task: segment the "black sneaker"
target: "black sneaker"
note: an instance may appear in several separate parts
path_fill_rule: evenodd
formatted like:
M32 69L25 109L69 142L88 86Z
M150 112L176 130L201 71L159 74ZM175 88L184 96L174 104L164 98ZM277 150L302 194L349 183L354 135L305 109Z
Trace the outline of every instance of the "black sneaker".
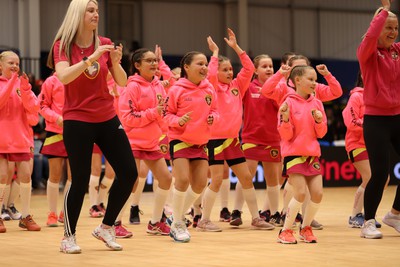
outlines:
M130 224L140 224L140 215L138 214L143 214L143 213L139 208L139 206L131 206L130 212L130 216L129 220Z
M283 225L282 220L281 221L281 216L279 212L276 212L275 214L270 217L269 223L270 223L278 227L284 226Z
M193 228L196 228L198 223L201 219L201 215L195 215L193 219L193 225L192 223Z
M303 219L302 215L299 213L297 213L295 220L296 223L302 223Z
M238 226L242 224L243 224L241 217L241 211L237 210L233 210L231 216L231 218L230 225L234 226Z
M264 221L268 222L270 221L270 217L271 215L270 210L267 210L262 212L260 211L259 210L260 219L261 217Z
M230 222L231 220L231 214L229 210L227 209L229 208L224 207L220 212L220 217L219 221L222 222Z

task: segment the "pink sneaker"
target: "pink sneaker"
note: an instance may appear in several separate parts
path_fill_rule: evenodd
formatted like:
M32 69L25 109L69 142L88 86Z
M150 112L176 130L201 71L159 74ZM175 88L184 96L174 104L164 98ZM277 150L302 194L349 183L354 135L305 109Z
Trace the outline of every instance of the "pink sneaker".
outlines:
M103 213L103 216L105 214L106 210L106 208L103 203L99 203L101 204L97 205L98 210Z
M166 223L162 222L158 222L154 224L151 223L151 221L149 221L146 232L150 234L157 235L157 234L164 235L169 235L170 231L170 228Z
M58 222L63 223L64 223L64 214L63 209L62 212L61 210L58 218Z
M90 209L89 211L90 217L95 218L99 218L104 216L104 213L99 210L97 205L93 205Z
M115 229L115 237L118 238L129 238L133 236L133 233L129 231L123 226L121 221L116 221L114 225Z

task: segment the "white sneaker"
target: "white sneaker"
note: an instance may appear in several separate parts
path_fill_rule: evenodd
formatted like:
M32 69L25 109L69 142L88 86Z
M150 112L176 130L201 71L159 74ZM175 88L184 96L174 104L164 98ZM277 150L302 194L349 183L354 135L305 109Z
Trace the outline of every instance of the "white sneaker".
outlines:
M68 254L77 254L81 253L81 248L76 244L76 240L75 235L67 237L66 238L65 236L61 242L60 248L60 252L62 252Z
M11 220L11 218L6 209L4 208L3 208L1 213L0 218L5 221L7 221Z
M174 222L170 230L170 237L174 239L176 242L180 242L184 243L189 242L191 237L184 222L180 221L181 222Z
M400 232L400 215L395 215L390 212L389 212L384 216L383 221L384 223L389 226L394 228L396 231Z
M20 212L16 209L14 205L10 205L7 210L7 212L12 219L15 220L20 220L22 216Z
M377 239L382 238L382 234L376 227L375 219L371 219L369 220L364 222L364 224L362 227L360 235L361 237L369 239Z
M92 233L93 236L98 239L104 242L106 246L112 249L113 250L119 251L123 249L123 247L119 244L116 241L114 226L111 227L106 229L100 225L94 229Z

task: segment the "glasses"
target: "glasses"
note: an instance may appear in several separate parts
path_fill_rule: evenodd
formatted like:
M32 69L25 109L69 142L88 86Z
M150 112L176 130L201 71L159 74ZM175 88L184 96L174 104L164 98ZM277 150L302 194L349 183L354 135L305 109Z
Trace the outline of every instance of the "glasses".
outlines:
M157 64L158 63L158 59L152 58L146 58L148 59L144 59L140 60L143 61L149 64Z

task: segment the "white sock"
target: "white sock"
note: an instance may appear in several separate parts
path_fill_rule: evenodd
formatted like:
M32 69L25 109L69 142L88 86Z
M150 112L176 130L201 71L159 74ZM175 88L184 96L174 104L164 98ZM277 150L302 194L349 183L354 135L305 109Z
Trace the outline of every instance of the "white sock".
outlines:
M21 206L21 210L22 218L26 218L29 214L30 216L30 210L31 192L31 181L27 183L20 183L20 190Z
M267 190L267 197L269 205L269 208L271 212L271 215L274 215L279 209L279 205L280 189L279 185L275 186L268 186L266 192ZM268 209L263 209L266 210Z
M363 205L364 200L364 196L365 188L364 188L361 186L359 186L355 194L353 207L352 212L352 217L356 216L357 214L362 212Z
M185 212L192 206L194 202L200 195L201 194L196 193L192 190L191 186L189 186L186 192L186 194L184 203L183 208L183 212Z
M210 218L211 212L213 207L218 193L213 191L208 187L207 187L204 194L203 201L203 205L202 220L210 220Z
M97 199L98 191L97 189L99 186L100 177L98 176L90 175L89 188L88 190L89 196L90 205L93 206L93 205L97 205Z
M8 206L15 205L15 203L19 197L20 193L20 187L19 183L14 180L11 185L11 187L8 202Z
M311 197L308 189L306 190L305 199L302 205L302 214L304 215L306 208L308 204L311 200Z
M46 190L47 196L47 200L50 213L51 212L53 212L57 214L57 204L59 193L59 183L54 183L49 180L51 179L48 179L47 182L47 186Z
M7 204L9 199L10 193L10 186L11 185L7 184L4 189L3 201L5 208L7 208L6 204Z
M4 193L6 185L7 184L4 184L0 183L0 208L2 207L4 199Z
M131 205L134 206L138 206L140 201L141 196L143 192L144 187L146 182L146 177L138 177L138 183L135 191L133 196Z
M106 196L109 191L110 187L111 187L114 180L114 178L104 177L103 178L100 184L98 193L97 198L97 202L96 204L104 203L106 198Z
M243 195L250 212L252 217L252 219L258 218L259 216L258 206L257 205L256 192L254 187L247 189L242 189Z
M306 226L310 226L312 221L315 217L320 205L320 203L314 203L314 202L310 200L307 205L304 213L303 216L302 228L304 228Z
M185 191L178 191L175 187L173 190L173 199L172 203L173 211L174 223L177 222L182 222L182 219L184 215L184 209L183 209L186 193Z
M221 210L223 208L228 208L229 195L230 189L230 180L229 178L227 179L223 179L222 182L220 189L221 206Z
M293 197L293 188L287 180L286 183L284 187L283 196L283 214L285 214L288 208L289 203Z
M235 197L234 206L233 210L237 210L242 211L244 202L243 190L242 186L240 182L237 182L236 184L235 193Z
M116 221L122 221L122 219L126 209L131 206L132 199L133 197L133 193L131 193L128 199L125 204L120 211L116 219Z
M299 210L301 207L302 203L297 201L294 197L290 200L290 201L287 208L285 221L284 224L283 228L284 230L289 229L291 229L292 226L295 221L295 219Z
M170 190L165 190L159 187L156 191L155 193L153 211L151 221L152 224L156 224L155 223L160 221L162 217L163 210L169 191Z

